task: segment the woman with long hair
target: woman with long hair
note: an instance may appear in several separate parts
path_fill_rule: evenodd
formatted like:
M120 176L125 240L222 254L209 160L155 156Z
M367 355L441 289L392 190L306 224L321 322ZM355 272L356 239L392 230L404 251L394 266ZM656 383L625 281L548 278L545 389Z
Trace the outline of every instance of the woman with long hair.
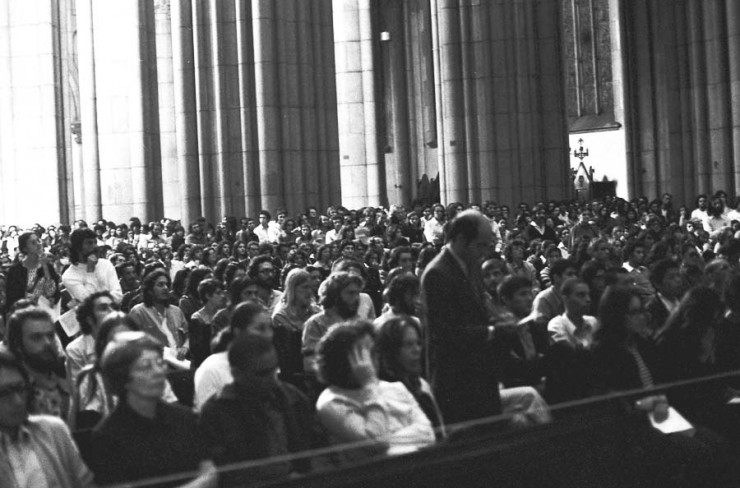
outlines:
M192 270L187 279L185 292L179 300L178 305L185 316L186 320L190 320L192 314L203 306L198 293L198 285L204 280L213 276L213 272L211 269L204 267L199 267Z
M417 320L405 315L400 315L387 320L382 324L377 333L376 344L376 351L378 355L378 378L388 382L400 381L414 397L436 430L438 438L444 435L444 428L442 416L429 384L421 375L422 371L423 342L421 327Z
M699 286L689 290L680 302L677 309L670 315L658 338L658 344L666 363L662 374L667 382L697 378L722 372L717 360L717 331L725 311L725 305L717 292L706 286ZM726 407L727 381L713 381L678 390L672 395L672 400L681 411L692 420L712 427L724 429L731 408Z
M303 360L301 353L303 327L306 321L313 315L321 311L314 299L314 285L312 276L305 270L297 268L289 272L285 280L284 292L272 315L274 334L274 342L279 361L282 379L295 385L305 390Z
M594 383L598 388L608 391L619 391L654 388L661 379L661 357L652 340L652 330L649 326L649 317L642 303L638 290L633 286L615 286L607 289L600 303L599 316L601 327L597 332L594 352L595 376ZM721 486L717 480L728 473L721 454L725 448L723 441L714 433L694 424L693 436L680 433L663 434L651 426L648 418L657 423L663 422L671 415L675 415L665 394L651 392L635 401L622 400L621 406L633 414L641 411L647 414L644 423L635 425L626 435L631 437L630 443L648 454L644 459L648 460L653 456L659 456L662 460L660 464L651 463L658 484L669 482L675 487L682 482L687 486ZM676 475L684 478L677 482Z
M12 306L16 301L25 298L35 302L52 315L52 319L56 319L59 315L58 305L60 300L60 278L50 261L37 235L33 232L28 231L21 234L18 238L18 246L22 257L8 268L6 291L6 308Z
M413 451L434 443L435 438L431 423L419 406L416 400L403 384L397 382L393 383L378 379L374 350L375 344L373 327L368 321L340 323L331 327L323 337L318 346L319 377L328 386L318 398L316 406L319 418L334 443L348 443L374 439L383 452L394 454Z

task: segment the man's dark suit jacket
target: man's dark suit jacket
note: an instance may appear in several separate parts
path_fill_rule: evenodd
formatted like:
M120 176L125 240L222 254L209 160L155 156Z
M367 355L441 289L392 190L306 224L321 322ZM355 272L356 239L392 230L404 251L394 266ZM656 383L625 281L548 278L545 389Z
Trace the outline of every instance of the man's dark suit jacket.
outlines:
M449 249L443 248L442 252L428 265L422 278L422 288L427 307L430 342L431 368L431 379L434 392L446 423L450 424L500 414L501 410L497 371L493 359L493 349L488 338L488 320L482 292L483 287L478 270L471 270L473 278L468 279Z

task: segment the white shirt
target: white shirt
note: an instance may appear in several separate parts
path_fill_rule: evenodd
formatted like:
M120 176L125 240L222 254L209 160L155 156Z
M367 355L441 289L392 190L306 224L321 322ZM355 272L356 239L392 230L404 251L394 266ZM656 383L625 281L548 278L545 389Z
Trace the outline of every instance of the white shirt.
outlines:
M116 302L120 303L123 295L119 281L114 267L111 262L106 259L99 259L93 272L87 272L87 263L73 264L62 274L62 282L74 300L81 302L87 297L95 292L104 291L110 292Z
M194 378L194 411L200 411L205 402L212 396L221 392L224 386L233 382L227 351L213 354L206 358L196 371Z
M268 242L271 243L278 243L279 240L282 233L281 229L276 224L268 223L266 230L262 225L258 225L254 230L254 234L258 237L260 243Z
M548 324L548 332L550 336L550 344L562 341L566 342L575 347L579 345L588 350L593 343L595 333L599 327L599 322L595 317L586 315L583 316L584 323L582 328L578 329L574 323L567 317L567 312L552 318Z
M427 241L436 245L442 243L444 234L444 223L439 221L435 217L425 223L423 233Z
M0 445L6 454L14 476L17 488L48 488L55 485L50 485L47 479L43 468L38 457L35 452L33 444L31 440L31 435L25 427L21 426L18 434L18 438L15 442L11 440L9 436L5 435L0 436Z

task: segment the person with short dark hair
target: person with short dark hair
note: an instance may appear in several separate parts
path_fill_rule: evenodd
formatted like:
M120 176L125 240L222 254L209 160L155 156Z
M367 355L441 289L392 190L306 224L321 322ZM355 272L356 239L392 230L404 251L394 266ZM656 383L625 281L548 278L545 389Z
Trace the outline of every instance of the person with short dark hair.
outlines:
M591 301L590 292L587 284L579 278L574 277L565 280L562 285L561 292L565 307L565 312L551 319L548 324L548 330L551 344L561 342L575 349L588 349L592 346L595 334L598 329L598 322L596 318L588 315L591 307Z
M561 292L561 287L564 281L577 276L577 264L572 260L561 259L556 261L551 265L550 272L550 276L552 283L550 287L538 293L535 297L533 305L533 310L535 321L546 328L550 320L558 315L562 314L565 310Z
M318 398L316 406L319 418L329 434L333 443L348 443L366 440L376 440L381 450L390 454L398 454L415 450L435 443L435 438L431 423L413 396L402 383L378 380L376 368L372 356L374 345L374 334L372 325L365 321L340 323L333 325L321 340L318 347L318 370L320 379L328 385Z
M263 209L259 213L259 225L253 230L254 234L258 237L260 244L267 243L277 244L283 234L283 232L279 224L271 221L271 215L269 211Z
M683 292L684 285L679 263L670 259L666 258L653 263L650 269L650 279L652 284L656 291L656 294L650 298L646 304L646 309L650 313L651 319L650 326L656 332L664 326L669 316L678 308Z
M197 412L211 396L221 391L223 387L233 381L226 350L233 340L243 334L261 335L272 341L273 335L272 321L269 314L261 303L255 300L241 303L235 307L231 317L229 329L222 332L221 341L227 345L223 350L215 351L207 357L195 372L194 379L194 407Z
M94 486L92 473L84 463L66 425L57 417L45 415L28 415L29 396L34 394L29 378L23 365L11 354L4 350L0 350L0 454L0 486L7 487L25 486L29 487L52 486L63 488L82 488Z
M263 336L245 334L236 338L229 349L228 358L234 380L206 402L201 411L200 427L202 438L211 458L219 465L227 465L245 461L283 456L325 446L326 440L312 406L304 395L292 385L278 379L279 362L277 353L271 341ZM250 469L230 470L222 474L220 481L223 485L236 486L258 479L262 482L275 479L284 479L295 473L305 473L311 469L311 459L304 458L291 462L269 462L262 466Z
M192 315L189 327L191 369L196 370L200 365L211 353L210 345L212 337L214 336L214 318L217 312L226 306L226 296L222 282L212 278L201 281L198 287L198 293L203 307L198 310Z
M624 249L624 256L626 259L622 267L627 270L633 283L646 299L654 295L655 290L650 282L648 269L644 265L646 259L647 249L646 242L640 239L629 242Z
M78 307L76 313L77 320L80 325L81 335L68 344L65 350L67 357L66 365L67 377L73 386L81 369L95 361L95 341L99 327L106 315L118 308L111 294L107 291L100 291L88 296Z
M206 452L198 434L196 414L181 406L161 401L166 382L167 365L164 360L162 345L158 340L143 332L121 332L107 345L101 360L102 373L111 390L119 399L116 409L93 430L91 441L90 465L95 474L96 482L102 485L128 482L172 474L189 473L200 469L199 478L201 482L211 481L207 486L214 486L216 474L212 463L202 463L206 458Z

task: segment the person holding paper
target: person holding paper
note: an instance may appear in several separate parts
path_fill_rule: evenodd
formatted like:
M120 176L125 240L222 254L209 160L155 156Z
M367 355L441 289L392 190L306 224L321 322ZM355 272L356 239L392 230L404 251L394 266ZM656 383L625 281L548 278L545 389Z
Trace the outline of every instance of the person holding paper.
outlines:
M183 312L177 307L170 303L170 291L171 281L168 273L162 269L156 269L144 277L142 284L143 303L134 306L130 313L131 318L138 324L142 331L147 332L165 345L164 359L176 369L189 369L189 362L186 368L182 365L173 363L172 359L176 358L179 362L187 358L189 351L188 326Z
M637 424L624 434L631 438L631 444L645 452L644 461L660 485L668 483L674 486L677 477L687 486L725 486L723 476L730 472L725 454L729 449L729 444L716 434L708 429L688 423L679 412L670 406L668 399L664 394L651 392L635 401L623 399L627 406L626 414L635 415L645 412L645 424ZM596 332L594 349L595 383L601 392L652 389L661 378L654 376L659 371L657 365L662 363L657 349L652 341L652 330L637 287L624 285L608 288L602 298L599 308L600 329ZM654 457L660 458L661 462L655 463Z
M60 298L60 278L49 261L38 236L33 232L29 231L21 234L18 239L18 247L23 256L20 260L11 265L8 270L6 288L6 303L7 311L17 301L24 298L32 300L52 314L53 320L59 315L58 306Z

